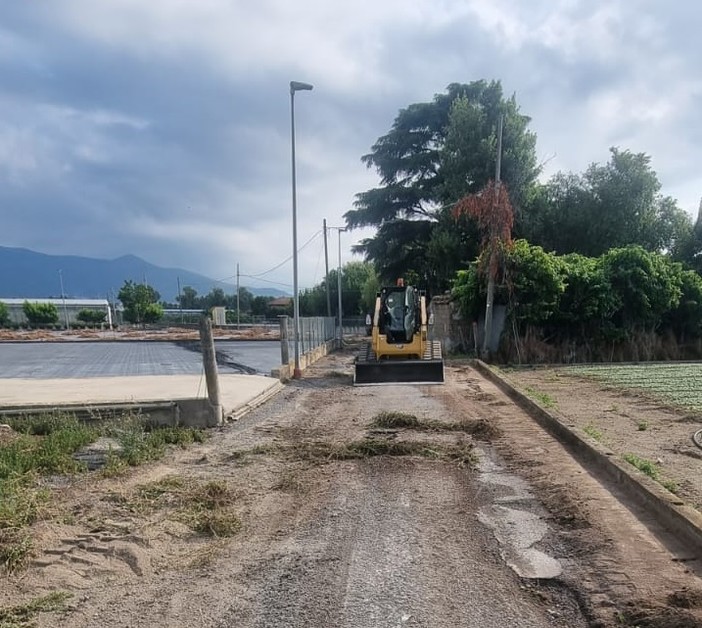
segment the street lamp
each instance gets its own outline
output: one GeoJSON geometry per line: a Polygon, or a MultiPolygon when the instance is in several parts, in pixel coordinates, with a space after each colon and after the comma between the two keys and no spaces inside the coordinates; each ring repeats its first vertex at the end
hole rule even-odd
{"type": "Polygon", "coordinates": [[[69,328],[69,321],[67,309],[66,304],[65,295],[62,276],[62,269],[58,269],[58,272],[60,281],[61,295],[64,313],[65,327],[67,331],[69,328]]]}
{"type": "Polygon", "coordinates": [[[294,333],[294,368],[293,377],[298,379],[301,375],[300,366],[299,343],[300,332],[299,319],[298,271],[297,242],[297,222],[296,199],[296,177],[295,154],[295,133],[294,110],[294,96],[296,91],[306,91],[314,89],[311,84],[294,81],[290,81],[291,122],[292,167],[292,212],[293,234],[293,277],[294,333]]]}
{"type": "Polygon", "coordinates": [[[338,265],[337,278],[338,300],[339,335],[339,349],[343,346],[342,305],[341,273],[342,266],[341,251],[341,233],[346,231],[348,229],[340,227],[338,230],[338,265]]]}

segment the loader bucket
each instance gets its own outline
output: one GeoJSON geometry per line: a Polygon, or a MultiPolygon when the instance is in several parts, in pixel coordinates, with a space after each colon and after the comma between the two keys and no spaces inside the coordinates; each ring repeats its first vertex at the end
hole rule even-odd
{"type": "Polygon", "coordinates": [[[444,382],[443,360],[411,360],[404,360],[357,361],[355,365],[354,385],[374,385],[398,383],[399,384],[440,384],[444,382]]]}

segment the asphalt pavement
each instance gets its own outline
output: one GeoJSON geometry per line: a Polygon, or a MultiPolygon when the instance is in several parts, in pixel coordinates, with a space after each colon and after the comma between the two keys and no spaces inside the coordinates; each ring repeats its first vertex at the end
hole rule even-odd
{"type": "MultiPolygon", "coordinates": [[[[11,378],[44,379],[111,377],[145,375],[199,375],[203,369],[198,342],[142,342],[0,342],[0,379],[11,378]]],[[[267,375],[280,364],[280,341],[217,341],[215,345],[220,373],[255,373],[267,375]]]]}

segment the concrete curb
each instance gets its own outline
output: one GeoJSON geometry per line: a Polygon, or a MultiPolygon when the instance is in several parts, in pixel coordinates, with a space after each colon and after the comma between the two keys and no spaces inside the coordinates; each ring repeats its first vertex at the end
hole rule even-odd
{"type": "Polygon", "coordinates": [[[276,384],[270,388],[264,391],[257,396],[245,403],[239,406],[225,415],[225,422],[230,421],[237,421],[249,412],[263,404],[273,397],[285,388],[284,384],[280,382],[276,382],[276,384]]]}
{"type": "Polygon", "coordinates": [[[617,459],[616,454],[598,443],[588,441],[520,391],[504,376],[497,373],[481,360],[473,360],[472,364],[479,372],[496,385],[553,436],[563,444],[580,462],[593,467],[605,474],[608,479],[620,486],[633,501],[650,512],[661,526],[688,544],[690,551],[690,558],[702,555],[702,514],[683,502],[656,482],[624,461],[617,459]]]}

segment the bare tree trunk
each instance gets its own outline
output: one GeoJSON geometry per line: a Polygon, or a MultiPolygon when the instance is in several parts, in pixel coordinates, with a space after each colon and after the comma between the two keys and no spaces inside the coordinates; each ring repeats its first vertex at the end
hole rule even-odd
{"type": "MultiPolygon", "coordinates": [[[[485,358],[489,357],[490,349],[490,342],[492,334],[493,313],[493,309],[495,286],[495,276],[497,264],[495,257],[497,253],[494,240],[491,233],[491,247],[489,264],[488,269],[488,279],[486,304],[484,337],[481,357],[485,358]]],[[[501,180],[501,164],[503,121],[503,117],[501,114],[498,119],[497,138],[497,149],[495,183],[495,189],[493,205],[493,210],[497,206],[499,197],[501,180]]]]}
{"type": "MultiPolygon", "coordinates": [[[[491,271],[488,275],[487,294],[485,316],[484,336],[481,354],[481,357],[488,358],[490,351],[490,342],[492,334],[493,312],[493,307],[495,287],[495,280],[491,271]]],[[[490,256],[494,255],[494,251],[490,256]]]]}

